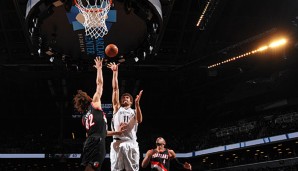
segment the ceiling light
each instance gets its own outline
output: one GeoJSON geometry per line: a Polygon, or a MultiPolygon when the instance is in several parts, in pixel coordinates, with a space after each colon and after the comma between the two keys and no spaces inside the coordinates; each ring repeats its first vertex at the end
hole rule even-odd
{"type": "Polygon", "coordinates": [[[281,40],[274,42],[270,43],[269,47],[272,48],[280,46],[286,43],[286,39],[281,39],[281,40]]]}
{"type": "Polygon", "coordinates": [[[52,63],[53,63],[54,59],[54,57],[50,57],[49,61],[52,63]]]}
{"type": "Polygon", "coordinates": [[[140,58],[136,57],[134,58],[135,62],[138,62],[140,60],[138,59],[140,58]]]}
{"type": "Polygon", "coordinates": [[[281,39],[277,41],[273,42],[268,45],[263,46],[255,50],[250,51],[234,57],[232,57],[216,64],[215,64],[208,66],[208,68],[212,68],[217,66],[223,64],[233,61],[237,59],[244,58],[242,57],[248,56],[255,53],[264,51],[270,49],[268,48],[273,48],[283,45],[287,42],[287,40],[283,38],[284,39],[281,39]]]}

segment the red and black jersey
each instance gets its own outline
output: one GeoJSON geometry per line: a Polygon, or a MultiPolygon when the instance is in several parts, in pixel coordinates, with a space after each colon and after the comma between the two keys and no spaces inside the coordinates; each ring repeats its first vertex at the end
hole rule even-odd
{"type": "Polygon", "coordinates": [[[100,109],[95,108],[92,104],[89,107],[87,112],[83,115],[82,119],[82,123],[86,130],[88,137],[94,135],[98,135],[102,138],[105,138],[107,133],[107,121],[105,115],[105,113],[100,109]]]}
{"type": "Polygon", "coordinates": [[[166,149],[162,152],[159,152],[152,155],[150,161],[151,165],[151,169],[153,170],[164,171],[169,171],[170,164],[170,160],[169,153],[168,149],[166,149]]]}

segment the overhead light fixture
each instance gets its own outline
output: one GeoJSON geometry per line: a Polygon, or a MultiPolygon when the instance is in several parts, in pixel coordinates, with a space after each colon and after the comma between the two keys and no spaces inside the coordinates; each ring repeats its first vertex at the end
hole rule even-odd
{"type": "Polygon", "coordinates": [[[275,41],[271,43],[268,44],[270,45],[261,46],[260,48],[253,50],[249,52],[244,53],[240,55],[232,57],[223,61],[213,64],[208,66],[208,68],[212,68],[228,63],[239,59],[250,55],[253,54],[260,52],[262,52],[269,49],[276,48],[285,44],[286,44],[287,40],[284,38],[282,39],[281,39],[277,41],[275,41]]]}
{"type": "Polygon", "coordinates": [[[149,46],[150,55],[152,53],[153,47],[154,46],[149,46]]]}
{"type": "Polygon", "coordinates": [[[73,141],[75,138],[75,134],[76,133],[72,132],[72,137],[73,141]]]}
{"type": "Polygon", "coordinates": [[[55,58],[54,57],[50,57],[49,61],[52,63],[53,63],[55,58]]]}
{"type": "Polygon", "coordinates": [[[38,18],[35,18],[33,19],[34,27],[37,27],[38,22],[38,18]]]}
{"type": "Polygon", "coordinates": [[[257,48],[257,52],[263,51],[268,49],[268,46],[263,46],[258,49],[257,48]]]}
{"type": "Polygon", "coordinates": [[[200,16],[198,21],[196,25],[197,26],[199,27],[201,23],[204,18],[206,11],[207,11],[210,4],[211,0],[209,0],[206,4],[204,9],[201,15],[200,16]]]}
{"type": "Polygon", "coordinates": [[[134,58],[135,62],[138,62],[140,60],[138,59],[140,58],[136,57],[134,58]]]}
{"type": "Polygon", "coordinates": [[[219,0],[207,0],[207,1],[201,14],[196,25],[200,30],[205,30],[208,22],[210,21],[213,14],[219,3],[219,0]]]}
{"type": "Polygon", "coordinates": [[[281,40],[270,43],[269,46],[270,48],[274,48],[282,45],[286,43],[287,42],[286,39],[281,39],[281,40]]]}

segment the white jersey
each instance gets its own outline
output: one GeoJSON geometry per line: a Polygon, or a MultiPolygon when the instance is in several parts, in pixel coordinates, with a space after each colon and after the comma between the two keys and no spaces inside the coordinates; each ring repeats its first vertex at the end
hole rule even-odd
{"type": "Polygon", "coordinates": [[[136,113],[134,112],[136,111],[131,108],[129,108],[125,109],[124,107],[120,107],[118,111],[114,114],[111,122],[111,127],[113,131],[119,131],[120,129],[120,124],[123,123],[127,123],[127,130],[121,135],[114,135],[113,138],[118,138],[122,140],[132,140],[136,141],[137,139],[136,132],[137,134],[137,128],[138,124],[135,117],[136,113]]]}

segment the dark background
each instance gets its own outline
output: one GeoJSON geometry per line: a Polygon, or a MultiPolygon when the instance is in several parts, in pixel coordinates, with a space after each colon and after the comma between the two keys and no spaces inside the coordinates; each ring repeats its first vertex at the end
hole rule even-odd
{"type": "MultiPolygon", "coordinates": [[[[157,136],[163,136],[169,141],[168,145],[178,152],[189,152],[194,150],[206,132],[213,128],[224,127],[240,120],[244,121],[281,111],[297,110],[298,99],[297,54],[297,22],[298,0],[265,0],[261,1],[253,0],[217,0],[218,4],[209,15],[204,27],[195,26],[207,0],[162,0],[163,10],[164,26],[159,36],[158,49],[155,55],[147,56],[145,60],[137,62],[120,64],[119,79],[120,92],[129,92],[135,96],[140,90],[144,90],[140,104],[143,112],[144,122],[139,126],[138,137],[142,154],[154,145],[154,141],[157,136]],[[286,37],[288,42],[285,46],[253,55],[209,70],[207,66],[229,58],[255,49],[282,36],[286,37]],[[287,101],[282,105],[266,111],[265,107],[281,101],[287,101]]],[[[80,118],[74,118],[77,114],[73,108],[72,99],[77,90],[81,89],[92,95],[96,87],[95,82],[96,74],[95,69],[77,71],[69,70],[62,64],[50,63],[48,59],[32,54],[24,28],[24,19],[26,0],[0,1],[0,103],[1,123],[0,129],[3,154],[8,149],[16,149],[25,152],[33,153],[40,152],[80,152],[84,134],[80,118]],[[76,137],[73,141],[72,132],[76,137]]],[[[101,103],[111,103],[111,84],[112,74],[110,70],[104,67],[103,71],[104,79],[104,91],[101,103]]]]}

